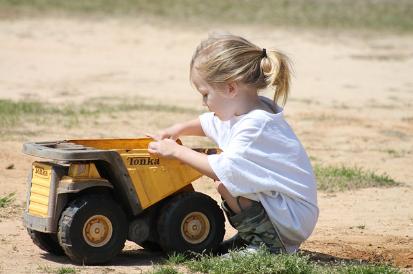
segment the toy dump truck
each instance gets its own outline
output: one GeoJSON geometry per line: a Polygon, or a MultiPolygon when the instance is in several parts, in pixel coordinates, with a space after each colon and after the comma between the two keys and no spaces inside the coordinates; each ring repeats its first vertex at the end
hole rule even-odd
{"type": "MultiPolygon", "coordinates": [[[[47,159],[47,161],[34,161],[28,181],[27,203],[24,215],[24,223],[34,243],[42,249],[53,254],[65,254],[78,264],[98,264],[106,262],[115,257],[123,249],[126,238],[145,248],[180,252],[191,251],[198,252],[214,250],[222,240],[225,232],[223,212],[215,201],[207,195],[194,191],[191,183],[202,176],[199,172],[177,160],[158,158],[148,153],[147,146],[153,140],[149,138],[130,139],[67,140],[63,141],[26,143],[23,147],[23,152],[30,155],[47,159]]],[[[207,154],[217,153],[216,149],[196,149],[207,154]]]]}

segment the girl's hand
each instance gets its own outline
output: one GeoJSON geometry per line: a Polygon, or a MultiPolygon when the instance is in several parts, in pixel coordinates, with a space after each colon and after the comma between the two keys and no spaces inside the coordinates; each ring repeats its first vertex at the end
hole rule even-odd
{"type": "Polygon", "coordinates": [[[170,139],[162,139],[164,140],[160,140],[153,142],[149,143],[148,149],[149,153],[155,154],[165,158],[176,158],[179,150],[182,146],[178,144],[174,140],[170,139]]]}
{"type": "Polygon", "coordinates": [[[180,135],[181,127],[179,124],[176,124],[163,130],[157,135],[145,134],[148,136],[156,140],[169,139],[177,140],[180,135]]]}
{"type": "Polygon", "coordinates": [[[205,134],[202,128],[199,118],[197,118],[186,122],[180,123],[175,124],[163,130],[158,134],[157,135],[147,134],[146,135],[156,140],[169,139],[177,140],[180,136],[205,136],[205,134]]]}
{"type": "Polygon", "coordinates": [[[161,139],[170,139],[177,140],[179,136],[180,129],[178,125],[174,125],[161,131],[160,136],[161,139]]]}

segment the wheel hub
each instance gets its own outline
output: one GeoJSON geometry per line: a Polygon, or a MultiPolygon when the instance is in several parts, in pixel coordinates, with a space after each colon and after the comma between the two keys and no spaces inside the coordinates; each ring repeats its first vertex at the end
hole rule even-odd
{"type": "Polygon", "coordinates": [[[192,212],[187,214],[183,220],[181,226],[181,233],[184,239],[192,244],[196,244],[200,243],[206,239],[209,234],[210,230],[210,224],[208,219],[206,215],[200,212],[192,212]]]}
{"type": "Polygon", "coordinates": [[[99,247],[103,246],[108,243],[112,236],[113,230],[111,221],[105,216],[101,215],[94,215],[87,220],[84,225],[83,230],[83,235],[85,242],[94,247],[99,247]]]}

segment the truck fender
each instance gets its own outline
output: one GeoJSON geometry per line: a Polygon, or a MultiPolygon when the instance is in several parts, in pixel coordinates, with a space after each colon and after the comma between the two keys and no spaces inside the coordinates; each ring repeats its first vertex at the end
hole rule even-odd
{"type": "Polygon", "coordinates": [[[108,180],[100,178],[98,179],[92,179],[88,178],[90,179],[62,179],[59,183],[59,187],[58,185],[57,192],[58,194],[71,193],[77,193],[89,188],[94,187],[103,187],[112,189],[114,188],[113,186],[108,180]]]}

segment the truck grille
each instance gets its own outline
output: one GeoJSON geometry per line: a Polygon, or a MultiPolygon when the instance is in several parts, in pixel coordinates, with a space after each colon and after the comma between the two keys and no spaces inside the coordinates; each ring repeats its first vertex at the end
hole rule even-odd
{"type": "Polygon", "coordinates": [[[42,163],[34,162],[32,166],[33,171],[32,176],[30,193],[29,206],[29,214],[42,217],[48,217],[49,195],[50,190],[51,174],[52,166],[42,163]]]}

